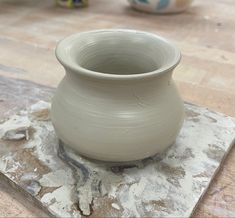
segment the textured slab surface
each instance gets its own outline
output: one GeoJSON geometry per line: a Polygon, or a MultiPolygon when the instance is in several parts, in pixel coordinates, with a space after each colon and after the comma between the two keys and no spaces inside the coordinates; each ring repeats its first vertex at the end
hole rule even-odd
{"type": "Polygon", "coordinates": [[[115,217],[116,216],[128,217],[139,216],[160,216],[189,217],[201,196],[205,191],[223,159],[231,147],[235,131],[235,119],[221,114],[215,113],[194,105],[185,104],[186,116],[183,128],[175,144],[170,147],[164,154],[155,156],[144,160],[128,163],[122,165],[92,161],[75,154],[69,149],[64,150],[62,145],[58,146],[58,142],[48,116],[50,105],[44,102],[40,102],[25,111],[21,111],[0,125],[1,144],[0,149],[0,165],[1,177],[11,181],[15,188],[26,191],[38,204],[55,216],[63,217],[67,216],[78,217],[82,215],[115,217]],[[60,156],[62,160],[57,154],[58,148],[60,156]]]}

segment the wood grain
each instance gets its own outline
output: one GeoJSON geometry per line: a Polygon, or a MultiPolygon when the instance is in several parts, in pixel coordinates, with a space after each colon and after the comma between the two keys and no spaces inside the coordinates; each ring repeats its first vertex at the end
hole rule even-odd
{"type": "MultiPolygon", "coordinates": [[[[58,41],[71,33],[102,28],[133,28],[157,33],[174,41],[182,51],[183,58],[181,64],[176,70],[174,76],[184,100],[192,102],[235,117],[235,46],[234,42],[235,36],[234,28],[235,24],[234,12],[235,8],[234,0],[197,0],[187,12],[181,14],[156,16],[138,12],[131,9],[126,0],[117,1],[113,0],[90,0],[90,7],[81,9],[72,10],[56,7],[53,0],[43,0],[39,1],[33,0],[0,0],[0,75],[18,80],[23,80],[47,86],[56,87],[65,73],[56,60],[54,54],[54,49],[58,41]]],[[[235,173],[235,149],[232,149],[228,157],[207,193],[195,212],[194,216],[207,217],[235,216],[235,183],[234,179],[235,173]]],[[[37,216],[37,212],[31,212],[17,200],[13,198],[11,192],[4,192],[4,188],[0,186],[0,214],[6,216],[37,216]],[[18,205],[13,208],[8,205],[18,205]]],[[[5,90],[9,89],[9,95],[1,95],[0,104],[0,111],[5,114],[14,105],[15,109],[21,106],[20,100],[13,104],[10,93],[10,89],[7,85],[5,90]]],[[[18,89],[19,94],[24,91],[25,95],[19,95],[18,99],[23,99],[31,89],[18,89]]],[[[0,86],[6,85],[1,78],[0,86]]]]}

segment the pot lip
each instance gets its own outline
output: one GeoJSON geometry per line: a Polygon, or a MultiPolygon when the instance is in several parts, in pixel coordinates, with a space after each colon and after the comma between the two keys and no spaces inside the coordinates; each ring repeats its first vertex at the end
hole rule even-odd
{"type": "Polygon", "coordinates": [[[140,79],[149,78],[158,75],[166,73],[173,70],[179,63],[181,59],[181,53],[177,46],[168,40],[158,35],[148,32],[136,30],[126,29],[98,29],[100,30],[95,30],[78,33],[73,34],[61,40],[57,45],[55,52],[56,57],[61,64],[68,70],[77,72],[79,74],[86,76],[100,79],[123,80],[136,79],[140,79]],[[86,34],[96,34],[98,33],[124,33],[141,34],[153,37],[160,42],[164,43],[172,48],[173,52],[174,52],[174,56],[170,62],[170,63],[160,68],[153,71],[135,74],[111,74],[94,71],[85,68],[81,66],[76,63],[69,57],[68,53],[71,47],[70,42],[75,40],[79,37],[86,34]]]}

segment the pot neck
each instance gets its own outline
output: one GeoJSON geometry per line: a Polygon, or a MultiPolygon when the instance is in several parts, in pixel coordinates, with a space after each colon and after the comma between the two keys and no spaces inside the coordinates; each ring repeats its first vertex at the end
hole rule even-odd
{"type": "Polygon", "coordinates": [[[170,86],[169,85],[173,83],[172,78],[172,71],[165,72],[164,74],[160,74],[150,78],[149,77],[140,79],[141,78],[135,79],[131,79],[123,80],[125,79],[119,80],[117,79],[113,80],[101,77],[101,78],[97,77],[93,78],[88,76],[80,75],[79,72],[70,71],[66,71],[66,75],[65,78],[74,89],[79,90],[83,90],[81,91],[88,90],[88,91],[92,90],[95,92],[109,93],[110,95],[114,92],[120,92],[124,93],[126,92],[130,92],[133,90],[138,90],[145,93],[150,93],[154,91],[157,92],[162,89],[166,89],[170,86]]]}
{"type": "Polygon", "coordinates": [[[85,82],[103,83],[118,84],[133,84],[154,82],[158,81],[171,80],[173,71],[175,69],[171,69],[167,71],[162,72],[161,74],[157,74],[149,76],[147,75],[149,74],[144,75],[141,77],[129,77],[129,75],[128,74],[125,78],[125,75],[119,78],[117,77],[104,77],[102,73],[99,77],[99,72],[95,77],[78,72],[80,71],[68,69],[65,68],[66,73],[66,77],[67,77],[75,81],[79,80],[85,82]]]}

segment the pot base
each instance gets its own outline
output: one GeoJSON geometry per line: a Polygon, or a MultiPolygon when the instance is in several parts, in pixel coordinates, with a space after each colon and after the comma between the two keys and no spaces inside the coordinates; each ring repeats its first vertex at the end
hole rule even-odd
{"type": "Polygon", "coordinates": [[[168,146],[168,148],[161,152],[159,152],[155,154],[141,159],[133,160],[127,161],[129,160],[123,161],[117,161],[103,160],[91,157],[89,155],[85,155],[78,152],[73,149],[69,146],[64,143],[61,139],[59,139],[58,148],[58,156],[63,160],[67,162],[70,166],[78,168],[85,172],[84,166],[77,160],[77,156],[81,156],[81,157],[93,162],[99,163],[103,163],[111,167],[111,170],[117,171],[121,171],[117,169],[123,169],[136,167],[140,167],[145,162],[149,159],[154,160],[162,159],[163,156],[164,158],[165,151],[170,148],[174,143],[172,143],[172,145],[168,146]]]}

